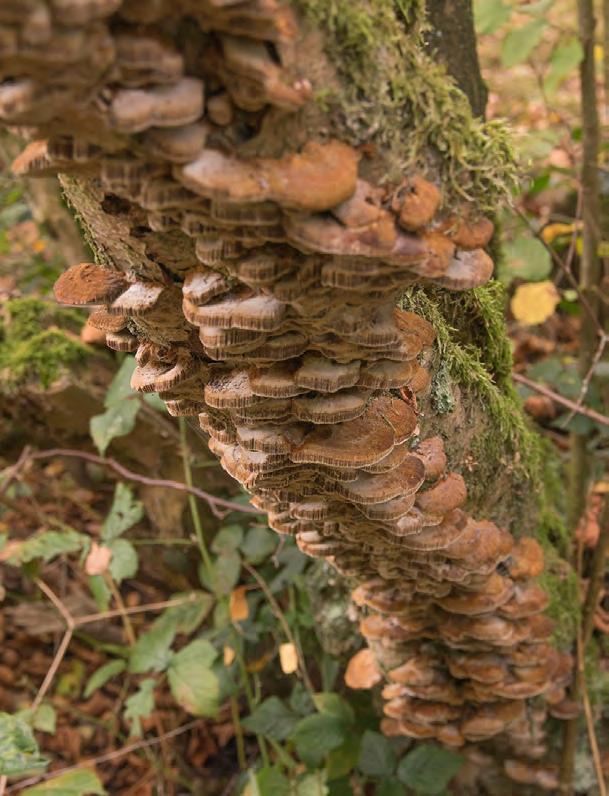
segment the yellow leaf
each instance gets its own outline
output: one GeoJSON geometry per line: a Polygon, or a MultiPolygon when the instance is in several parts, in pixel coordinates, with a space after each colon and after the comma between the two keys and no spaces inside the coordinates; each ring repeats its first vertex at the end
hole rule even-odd
{"type": "Polygon", "coordinates": [[[605,494],[609,493],[609,482],[601,480],[595,484],[593,488],[593,492],[599,494],[605,494]]]}
{"type": "Polygon", "coordinates": [[[554,284],[550,281],[544,281],[533,283],[526,283],[518,286],[510,303],[512,313],[515,319],[525,325],[531,325],[540,324],[551,316],[560,300],[560,296],[554,284]]]}
{"type": "Polygon", "coordinates": [[[242,586],[231,592],[229,603],[229,609],[231,621],[235,622],[247,620],[249,611],[246,595],[246,587],[242,586]]]}
{"type": "Polygon", "coordinates": [[[229,645],[225,645],[223,649],[223,662],[226,667],[230,666],[234,660],[236,655],[235,650],[231,647],[229,645]]]}
{"type": "Polygon", "coordinates": [[[40,253],[44,250],[46,246],[45,241],[41,239],[37,239],[33,244],[32,248],[33,248],[34,252],[39,253],[40,253]]]}
{"type": "Polygon", "coordinates": [[[541,232],[541,236],[544,242],[549,244],[558,237],[571,234],[576,230],[580,228],[581,224],[552,223],[545,226],[541,232]]]}
{"type": "Polygon", "coordinates": [[[298,668],[298,656],[294,643],[285,643],[280,645],[279,652],[281,669],[286,674],[294,673],[298,668]]]}

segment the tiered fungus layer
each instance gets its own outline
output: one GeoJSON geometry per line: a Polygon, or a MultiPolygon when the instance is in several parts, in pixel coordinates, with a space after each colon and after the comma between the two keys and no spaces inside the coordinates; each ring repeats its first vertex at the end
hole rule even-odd
{"type": "Polygon", "coordinates": [[[429,175],[408,174],[398,183],[375,185],[365,165],[367,153],[326,135],[273,157],[243,154],[245,145],[280,114],[295,114],[311,99],[313,87],[299,71],[299,25],[293,10],[276,0],[0,0],[0,118],[32,139],[13,166],[17,175],[71,174],[93,201],[78,208],[93,231],[104,265],[78,264],[62,275],[55,289],[59,302],[95,307],[90,323],[105,331],[111,349],[135,352],[134,389],[160,394],[172,415],[196,415],[223,467],[250,492],[276,532],[294,535],[304,553],[325,559],[356,584],[354,599],[362,609],[361,629],[387,676],[384,732],[438,740],[454,748],[508,733],[513,754],[541,757],[543,707],[526,707],[534,696],[560,703],[570,663],[550,645],[551,624],[542,614],[548,600],[534,580],[544,567],[538,544],[467,516],[465,480],[448,469],[441,438],[421,439],[419,402],[431,379],[422,363],[435,331],[421,318],[395,307],[402,291],[416,281],[462,291],[490,278],[493,264],[486,251],[494,225],[467,206],[452,215],[442,210],[442,192],[429,175]]]}

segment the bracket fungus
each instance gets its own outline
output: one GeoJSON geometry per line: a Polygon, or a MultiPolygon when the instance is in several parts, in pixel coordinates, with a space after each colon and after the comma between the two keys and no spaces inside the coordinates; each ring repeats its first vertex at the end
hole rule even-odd
{"type": "Polygon", "coordinates": [[[314,108],[314,88],[298,66],[305,38],[295,8],[278,0],[57,0],[16,3],[0,4],[0,118],[6,125],[27,125],[30,143],[12,166],[19,175],[67,174],[89,198],[78,207],[84,223],[96,229],[101,265],[75,264],[55,284],[58,302],[96,308],[90,320],[114,350],[136,352],[133,388],[160,394],[172,415],[196,415],[223,467],[244,486],[277,532],[294,535],[301,550],[326,561],[356,584],[354,596],[368,648],[357,654],[346,672],[351,687],[371,687],[386,676],[384,733],[434,739],[454,749],[502,735],[511,750],[504,769],[515,781],[548,786],[554,773],[526,756],[539,753],[543,709],[534,740],[526,722],[530,699],[551,702],[554,715],[572,715],[564,694],[570,663],[549,645],[551,625],[542,615],[548,600],[534,580],[544,570],[540,545],[466,514],[467,488],[457,462],[448,462],[440,436],[425,437],[425,418],[419,409],[431,378],[423,362],[436,334],[425,319],[395,307],[402,292],[416,282],[461,291],[486,283],[494,267],[486,248],[495,228],[472,207],[446,208],[440,179],[413,171],[377,185],[361,149],[330,135],[285,137],[280,147],[263,145],[272,128],[296,129],[299,111],[314,108]],[[201,32],[205,46],[181,51],[182,19],[201,32]]]}

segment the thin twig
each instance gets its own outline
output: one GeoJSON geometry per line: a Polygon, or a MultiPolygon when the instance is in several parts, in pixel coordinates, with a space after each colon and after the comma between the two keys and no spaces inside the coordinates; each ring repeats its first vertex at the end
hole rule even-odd
{"type": "Polygon", "coordinates": [[[607,793],[602,765],[591,707],[587,688],[585,678],[583,678],[583,689],[582,698],[587,729],[595,770],[598,787],[600,796],[607,796],[607,793]]]}
{"type": "Polygon", "coordinates": [[[192,729],[201,723],[201,719],[195,719],[173,730],[166,732],[163,736],[137,742],[97,757],[87,758],[74,765],[38,775],[17,783],[10,787],[7,792],[11,792],[43,781],[47,781],[72,771],[85,767],[89,768],[112,761],[136,751],[158,745],[166,741],[176,737],[192,729]]]}
{"type": "Polygon", "coordinates": [[[559,404],[571,410],[576,414],[582,415],[604,426],[609,426],[609,417],[601,414],[592,409],[583,406],[579,406],[573,401],[564,397],[547,387],[536,382],[521,374],[513,372],[512,375],[513,380],[522,384],[537,392],[550,398],[559,404]]]}
{"type": "Polygon", "coordinates": [[[60,613],[66,624],[66,630],[64,634],[50,666],[32,704],[32,711],[35,712],[39,707],[52,683],[67,650],[73,634],[75,625],[73,618],[58,596],[40,579],[36,579],[36,584],[52,603],[60,613]]]}
{"type": "Polygon", "coordinates": [[[111,458],[99,456],[88,452],[71,449],[56,448],[32,453],[29,458],[36,459],[46,459],[56,457],[66,457],[79,458],[109,468],[125,479],[145,485],[171,489],[187,493],[203,499],[209,504],[212,511],[218,516],[225,516],[217,511],[217,506],[233,511],[250,514],[261,515],[260,511],[250,506],[246,506],[220,498],[197,487],[192,486],[173,480],[152,478],[130,470],[111,458]]]}
{"type": "Polygon", "coordinates": [[[1,485],[0,486],[0,495],[4,494],[12,482],[18,475],[21,470],[30,457],[31,449],[27,444],[22,450],[17,462],[9,468],[1,485]]]}
{"type": "MultiPolygon", "coordinates": [[[[591,380],[595,370],[605,350],[606,346],[609,341],[609,337],[603,332],[599,330],[599,342],[586,373],[583,379],[578,397],[576,401],[576,407],[581,407],[587,395],[591,380]]],[[[572,409],[562,422],[562,428],[566,427],[573,418],[576,413],[577,409],[572,409]]]]}
{"type": "Polygon", "coordinates": [[[125,607],[124,612],[118,609],[75,617],[73,620],[76,627],[87,624],[121,616],[123,614],[130,615],[152,611],[158,611],[195,601],[196,596],[193,592],[192,596],[185,598],[180,598],[141,605],[142,606],[125,607]]]}
{"type": "Polygon", "coordinates": [[[279,621],[288,640],[294,647],[297,653],[299,661],[299,666],[305,685],[311,694],[316,693],[308,674],[302,650],[291,630],[283,612],[280,607],[266,582],[257,570],[246,562],[242,562],[244,567],[255,579],[260,586],[266,597],[274,613],[279,621]]]}
{"type": "Polygon", "coordinates": [[[113,596],[123,623],[123,625],[128,642],[131,647],[135,646],[136,642],[136,636],[131,622],[129,616],[126,611],[126,607],[119,590],[114,580],[108,572],[104,572],[104,579],[113,596]]]}

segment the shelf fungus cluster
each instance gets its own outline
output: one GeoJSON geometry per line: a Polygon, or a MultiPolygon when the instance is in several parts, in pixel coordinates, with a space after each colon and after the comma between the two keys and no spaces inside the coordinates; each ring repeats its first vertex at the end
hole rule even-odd
{"type": "Polygon", "coordinates": [[[59,302],[92,308],[90,323],[104,331],[110,348],[135,353],[134,389],[159,393],[172,415],[196,416],[222,466],[251,493],[277,533],[293,535],[304,553],[325,559],[356,584],[354,599],[362,613],[361,630],[386,676],[384,731],[459,747],[505,734],[515,758],[509,765],[523,777],[517,758],[543,756],[541,695],[554,705],[561,703],[570,663],[550,645],[551,623],[542,615],[548,599],[534,580],[544,567],[538,545],[531,539],[515,540],[491,522],[474,520],[464,510],[467,494],[463,477],[449,469],[440,437],[423,438],[420,408],[431,381],[424,362],[435,332],[426,320],[396,306],[403,290],[416,282],[462,291],[487,282],[494,266],[486,251],[494,225],[466,205],[447,211],[434,173],[410,173],[393,182],[375,180],[366,152],[327,134],[264,151],[265,134],[311,102],[315,87],[301,71],[299,19],[289,5],[273,0],[0,0],[0,119],[31,141],[12,165],[17,175],[67,174],[71,198],[95,242],[100,264],[73,265],[54,288],[59,302]]]}

